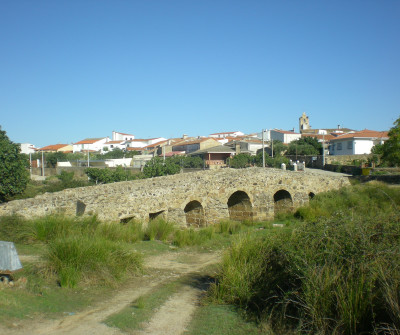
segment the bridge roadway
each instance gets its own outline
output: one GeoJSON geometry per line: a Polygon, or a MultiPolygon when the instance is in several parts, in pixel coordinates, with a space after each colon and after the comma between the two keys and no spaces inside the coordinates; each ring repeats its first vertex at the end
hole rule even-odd
{"type": "Polygon", "coordinates": [[[341,174],[322,174],[313,170],[299,171],[285,171],[267,168],[227,169],[208,170],[162,177],[64,190],[56,193],[47,193],[31,199],[18,200],[0,205],[0,215],[17,214],[28,218],[60,213],[73,216],[82,216],[97,214],[102,221],[123,222],[132,219],[147,221],[160,217],[184,225],[202,226],[228,219],[237,220],[251,220],[258,221],[272,219],[276,213],[283,211],[291,211],[306,203],[316,194],[349,185],[348,177],[341,174]]]}

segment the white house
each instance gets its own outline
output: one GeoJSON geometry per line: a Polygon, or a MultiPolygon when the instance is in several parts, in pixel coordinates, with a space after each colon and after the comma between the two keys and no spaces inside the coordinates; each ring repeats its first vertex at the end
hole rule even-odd
{"type": "Polygon", "coordinates": [[[105,143],[109,142],[109,137],[104,137],[102,138],[90,138],[77,142],[73,144],[73,152],[80,152],[84,151],[85,152],[89,151],[94,152],[102,151],[103,148],[105,143]]]}
{"type": "Polygon", "coordinates": [[[209,135],[209,137],[216,138],[236,137],[240,136],[244,136],[244,133],[243,133],[239,131],[236,131],[232,132],[228,132],[214,133],[209,135]]]}
{"type": "MultiPolygon", "coordinates": [[[[281,141],[283,143],[287,144],[293,141],[297,140],[301,138],[301,134],[299,133],[295,133],[293,129],[293,131],[288,131],[276,129],[271,129],[273,130],[265,130],[264,133],[264,141],[268,141],[275,140],[281,141]]],[[[258,136],[261,140],[262,138],[262,133],[259,133],[258,136]]]]}
{"type": "Polygon", "coordinates": [[[111,140],[113,141],[109,141],[103,145],[102,152],[102,153],[105,152],[111,151],[118,148],[118,149],[125,150],[127,147],[127,141],[123,140],[111,140]]]}
{"type": "Polygon", "coordinates": [[[335,138],[330,140],[330,144],[329,149],[330,155],[345,155],[366,154],[370,154],[373,146],[377,144],[381,144],[388,139],[388,132],[384,131],[375,131],[366,129],[361,131],[353,133],[344,134],[335,138]]]}
{"type": "Polygon", "coordinates": [[[112,134],[112,141],[123,141],[132,140],[136,137],[134,135],[113,131],[112,134]]]}
{"type": "Polygon", "coordinates": [[[127,141],[127,148],[143,148],[150,145],[163,141],[165,141],[168,139],[161,137],[157,138],[147,139],[135,139],[127,141]]]}
{"type": "Polygon", "coordinates": [[[24,154],[28,154],[36,152],[36,148],[33,144],[27,143],[22,143],[20,144],[21,150],[20,152],[24,154]]]}

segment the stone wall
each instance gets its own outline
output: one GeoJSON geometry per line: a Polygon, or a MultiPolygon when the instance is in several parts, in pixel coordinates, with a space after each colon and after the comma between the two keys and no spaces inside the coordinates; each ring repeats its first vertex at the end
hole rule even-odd
{"type": "Polygon", "coordinates": [[[0,215],[18,214],[28,218],[42,216],[49,214],[60,213],[71,216],[97,214],[99,218],[104,221],[116,222],[126,221],[132,218],[144,221],[160,216],[168,220],[182,224],[208,225],[227,219],[246,219],[258,221],[274,218],[275,206],[276,202],[283,199],[275,194],[290,194],[284,199],[291,199],[291,208],[294,209],[308,202],[310,195],[342,187],[350,184],[348,178],[342,176],[326,175],[310,171],[303,172],[285,171],[274,169],[253,168],[241,169],[232,169],[209,170],[141,180],[130,181],[65,190],[60,192],[40,195],[31,199],[17,200],[0,205],[0,215]]]}

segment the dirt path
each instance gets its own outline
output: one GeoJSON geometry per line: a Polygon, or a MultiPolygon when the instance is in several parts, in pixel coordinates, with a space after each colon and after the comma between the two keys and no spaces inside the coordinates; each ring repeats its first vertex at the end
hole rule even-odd
{"type": "MultiPolygon", "coordinates": [[[[23,322],[12,329],[3,329],[0,325],[0,333],[14,335],[30,334],[35,335],[61,335],[65,334],[74,335],[116,335],[125,334],[118,329],[109,327],[102,323],[107,317],[119,311],[141,296],[149,292],[158,285],[171,279],[180,277],[189,274],[199,274],[207,266],[217,262],[221,258],[217,254],[171,252],[158,256],[147,258],[145,262],[149,274],[133,280],[129,287],[116,292],[112,298],[102,302],[95,306],[82,312],[55,320],[36,320],[29,323],[23,322]]],[[[165,304],[161,306],[145,327],[144,331],[135,332],[137,334],[182,334],[190,320],[202,291],[200,287],[195,287],[187,285],[179,293],[172,295],[165,304]]]]}

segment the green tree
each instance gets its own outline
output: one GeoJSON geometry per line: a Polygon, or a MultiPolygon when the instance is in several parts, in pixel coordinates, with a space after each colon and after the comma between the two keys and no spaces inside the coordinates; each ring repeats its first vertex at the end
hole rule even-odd
{"type": "Polygon", "coordinates": [[[148,178],[152,177],[169,175],[178,173],[182,169],[180,164],[181,160],[173,157],[168,158],[164,161],[161,157],[155,157],[148,161],[143,170],[144,176],[148,178]]]}
{"type": "Polygon", "coordinates": [[[319,140],[315,137],[304,137],[292,142],[289,145],[289,147],[286,153],[288,155],[317,155],[322,153],[322,144],[317,141],[319,140]]]}
{"type": "Polygon", "coordinates": [[[25,189],[29,180],[28,163],[24,155],[20,154],[20,146],[10,141],[5,131],[1,130],[0,126],[0,202],[4,202],[11,196],[22,193],[25,189]]]}
{"type": "Polygon", "coordinates": [[[387,141],[385,141],[382,147],[382,161],[387,163],[391,166],[400,166],[400,117],[394,122],[394,126],[390,130],[388,134],[389,138],[387,141]]]}
{"type": "MultiPolygon", "coordinates": [[[[286,151],[288,147],[283,143],[281,141],[275,140],[273,142],[273,155],[276,156],[280,156],[286,151]]],[[[272,151],[272,146],[271,149],[272,151]]]]}
{"type": "Polygon", "coordinates": [[[244,168],[249,166],[252,164],[253,160],[251,155],[246,153],[240,153],[236,155],[229,159],[229,166],[232,168],[244,168]]]}
{"type": "Polygon", "coordinates": [[[57,162],[62,161],[62,162],[67,161],[67,156],[65,153],[61,152],[55,152],[53,153],[45,153],[44,158],[45,156],[45,161],[52,167],[56,167],[57,163],[57,162]]]}

